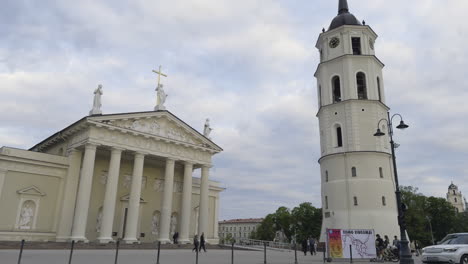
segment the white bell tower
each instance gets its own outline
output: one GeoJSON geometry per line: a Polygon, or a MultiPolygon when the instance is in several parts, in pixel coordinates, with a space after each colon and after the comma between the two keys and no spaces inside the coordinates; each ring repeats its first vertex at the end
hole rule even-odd
{"type": "MultiPolygon", "coordinates": [[[[384,85],[382,71],[384,65],[375,55],[374,45],[377,35],[370,27],[358,21],[354,15],[349,12],[347,0],[339,0],[338,14],[333,20],[328,30],[320,34],[316,46],[320,53],[320,63],[315,74],[317,81],[319,104],[318,114],[321,144],[321,157],[319,161],[321,169],[323,221],[321,240],[323,242],[326,229],[373,229],[382,236],[387,235],[392,238],[400,234],[398,222],[392,161],[388,135],[377,137],[373,136],[380,119],[387,118],[388,108],[385,103],[384,85]]],[[[382,131],[387,131],[386,127],[381,127],[382,131]]]]}

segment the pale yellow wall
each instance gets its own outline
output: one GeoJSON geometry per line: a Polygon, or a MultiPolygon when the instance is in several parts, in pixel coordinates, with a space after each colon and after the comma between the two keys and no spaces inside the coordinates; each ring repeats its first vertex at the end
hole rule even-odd
{"type": "Polygon", "coordinates": [[[1,194],[0,201],[0,212],[2,212],[0,219],[0,231],[16,231],[15,226],[21,197],[29,198],[33,200],[39,198],[39,208],[37,217],[36,228],[30,231],[45,232],[53,232],[55,219],[56,207],[60,186],[61,179],[57,177],[50,177],[42,175],[18,172],[12,171],[8,171],[5,178],[4,187],[1,194]],[[21,195],[17,193],[17,191],[34,185],[45,194],[44,196],[28,195],[21,195]]]}

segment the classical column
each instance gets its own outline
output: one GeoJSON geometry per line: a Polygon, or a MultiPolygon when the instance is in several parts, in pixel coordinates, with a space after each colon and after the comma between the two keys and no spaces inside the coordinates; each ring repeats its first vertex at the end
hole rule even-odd
{"type": "Polygon", "coordinates": [[[193,164],[189,162],[185,162],[184,178],[183,183],[182,207],[181,210],[181,220],[180,231],[179,242],[183,244],[186,243],[190,243],[189,236],[189,232],[191,213],[191,209],[192,187],[192,180],[193,164]]]}
{"type": "Polygon", "coordinates": [[[141,192],[142,178],[144,162],[144,154],[140,153],[135,154],[132,180],[128,211],[126,231],[125,234],[124,241],[129,244],[138,242],[137,235],[137,230],[138,226],[141,192]]]}
{"type": "Polygon", "coordinates": [[[7,171],[6,169],[0,168],[0,196],[1,198],[3,188],[6,175],[7,171]]]}
{"type": "Polygon", "coordinates": [[[209,188],[208,190],[209,184],[209,167],[205,165],[201,167],[201,175],[200,196],[199,219],[198,232],[199,236],[200,235],[205,232],[205,239],[207,239],[208,225],[208,194],[209,188]]]}
{"type": "Polygon", "coordinates": [[[72,235],[71,239],[77,241],[81,241],[88,242],[85,236],[86,226],[91,193],[92,181],[94,170],[96,151],[97,146],[93,144],[87,144],[85,147],[85,152],[83,161],[83,165],[81,170],[75,212],[72,231],[72,235]]]}
{"type": "Polygon", "coordinates": [[[166,163],[164,184],[164,190],[162,204],[159,241],[162,243],[170,243],[170,238],[169,238],[171,215],[172,211],[173,191],[174,176],[175,160],[167,158],[166,163]]]}
{"type": "Polygon", "coordinates": [[[112,236],[112,229],[114,220],[114,216],[116,201],[118,186],[118,181],[120,168],[121,158],[122,153],[123,149],[116,148],[112,148],[107,180],[104,200],[100,234],[99,233],[98,241],[101,243],[107,243],[113,241],[112,236]]]}
{"type": "Polygon", "coordinates": [[[59,224],[57,232],[57,236],[56,240],[60,242],[64,242],[70,239],[73,220],[73,211],[75,206],[79,180],[82,155],[82,151],[76,149],[72,149],[68,157],[69,162],[69,166],[65,180],[65,187],[63,198],[63,202],[61,206],[61,210],[59,224]]]}
{"type": "Polygon", "coordinates": [[[219,214],[219,197],[218,195],[215,199],[214,218],[214,231],[213,238],[216,240],[220,239],[219,238],[219,222],[218,218],[219,214]]]}

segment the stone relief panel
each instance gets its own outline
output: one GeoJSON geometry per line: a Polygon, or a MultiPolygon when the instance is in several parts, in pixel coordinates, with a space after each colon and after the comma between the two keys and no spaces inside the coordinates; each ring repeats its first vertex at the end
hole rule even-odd
{"type": "Polygon", "coordinates": [[[108,175],[108,171],[102,171],[99,178],[99,182],[103,185],[106,185],[107,183],[108,175]]]}
{"type": "Polygon", "coordinates": [[[173,192],[176,193],[182,193],[183,191],[183,182],[175,181],[173,187],[174,185],[173,190],[173,192]]]}
{"type": "MultiPolygon", "coordinates": [[[[132,174],[124,174],[122,184],[124,188],[128,189],[132,188],[131,187],[133,176],[132,174]]],[[[147,180],[147,176],[143,176],[142,179],[141,188],[142,190],[146,188],[147,180]]]]}
{"type": "Polygon", "coordinates": [[[161,179],[156,178],[153,185],[153,190],[157,192],[163,192],[164,190],[164,181],[165,180],[161,179]]]}
{"type": "Polygon", "coordinates": [[[103,128],[99,128],[98,131],[97,139],[103,141],[108,142],[109,145],[114,145],[116,144],[120,146],[124,145],[128,149],[135,149],[135,147],[144,150],[149,150],[153,152],[161,153],[161,155],[170,155],[192,160],[198,161],[204,163],[211,163],[211,154],[205,151],[197,150],[179,145],[174,144],[155,140],[151,138],[145,138],[121,133],[117,131],[111,131],[107,129],[103,128]]]}
{"type": "Polygon", "coordinates": [[[108,124],[113,125],[120,127],[137,131],[150,134],[162,136],[161,131],[161,127],[159,123],[154,119],[140,119],[136,120],[123,120],[111,121],[107,122],[108,124]]]}

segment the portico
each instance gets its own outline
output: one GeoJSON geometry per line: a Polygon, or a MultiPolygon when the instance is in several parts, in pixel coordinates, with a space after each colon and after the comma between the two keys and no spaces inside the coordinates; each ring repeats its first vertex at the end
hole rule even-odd
{"type": "Polygon", "coordinates": [[[166,243],[171,242],[174,232],[178,232],[180,243],[189,243],[194,234],[204,233],[209,242],[217,242],[217,221],[219,192],[223,190],[218,183],[209,180],[209,172],[211,165],[211,157],[223,150],[207,138],[167,111],[151,111],[146,112],[88,116],[34,146],[31,151],[63,156],[68,158],[68,167],[61,184],[63,195],[60,200],[57,210],[56,239],[60,241],[72,240],[85,242],[97,240],[102,243],[109,243],[121,238],[125,243],[151,242],[156,240],[166,243]],[[201,169],[201,178],[193,178],[193,171],[201,169]]]}

